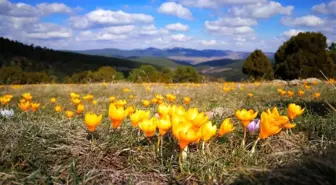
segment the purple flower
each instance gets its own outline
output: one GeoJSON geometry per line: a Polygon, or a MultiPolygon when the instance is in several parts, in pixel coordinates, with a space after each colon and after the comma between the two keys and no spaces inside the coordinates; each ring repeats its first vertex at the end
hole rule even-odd
{"type": "Polygon", "coordinates": [[[247,129],[250,130],[248,131],[253,133],[259,130],[260,124],[260,119],[256,119],[252,121],[248,124],[247,129]]]}

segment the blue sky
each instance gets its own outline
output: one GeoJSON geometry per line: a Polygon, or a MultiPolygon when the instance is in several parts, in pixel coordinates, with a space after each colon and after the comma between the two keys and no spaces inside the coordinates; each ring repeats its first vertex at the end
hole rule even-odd
{"type": "Polygon", "coordinates": [[[160,0],[115,0],[0,0],[0,36],[20,41],[25,43],[39,45],[57,49],[77,50],[107,48],[131,49],[153,47],[161,48],[184,47],[199,49],[228,49],[238,51],[250,51],[257,49],[274,52],[287,39],[303,31],[320,31],[326,35],[329,43],[336,40],[336,0],[329,1],[315,0],[280,0],[276,1],[262,0],[170,0],[166,1],[160,0]]]}

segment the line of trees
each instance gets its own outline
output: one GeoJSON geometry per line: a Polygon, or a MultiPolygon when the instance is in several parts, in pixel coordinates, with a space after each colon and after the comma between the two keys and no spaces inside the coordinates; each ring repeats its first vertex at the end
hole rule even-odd
{"type": "Polygon", "coordinates": [[[151,65],[143,65],[139,68],[132,69],[127,78],[126,78],[123,73],[119,72],[114,68],[110,66],[101,66],[98,70],[94,71],[85,71],[74,73],[70,76],[66,76],[61,80],[57,80],[57,76],[50,75],[46,72],[25,72],[17,65],[13,66],[5,66],[0,69],[0,84],[26,84],[49,83],[54,83],[58,82],[67,83],[86,83],[105,82],[124,81],[128,81],[137,83],[148,82],[159,82],[163,83],[184,82],[193,82],[198,83],[202,81],[202,77],[193,67],[189,66],[181,66],[174,70],[168,68],[164,68],[159,70],[151,65]]]}
{"type": "Polygon", "coordinates": [[[280,46],[275,55],[275,63],[273,66],[271,62],[261,50],[256,50],[250,54],[250,55],[245,61],[242,70],[244,74],[248,75],[251,80],[258,80],[262,79],[269,80],[276,78],[286,80],[314,77],[317,78],[324,78],[321,71],[328,77],[336,77],[336,43],[332,43],[328,48],[326,38],[323,34],[314,32],[303,32],[291,38],[280,46]]]}
{"type": "Polygon", "coordinates": [[[163,83],[184,82],[193,82],[198,83],[202,81],[202,77],[193,67],[189,66],[181,66],[174,70],[172,70],[169,68],[158,69],[150,65],[143,65],[139,68],[132,69],[127,78],[126,79],[124,75],[113,68],[108,66],[104,66],[100,68],[96,71],[86,71],[75,73],[70,77],[66,77],[64,81],[66,83],[76,83],[99,82],[109,82],[122,80],[124,81],[128,81],[136,83],[149,82],[159,82],[163,83]]]}

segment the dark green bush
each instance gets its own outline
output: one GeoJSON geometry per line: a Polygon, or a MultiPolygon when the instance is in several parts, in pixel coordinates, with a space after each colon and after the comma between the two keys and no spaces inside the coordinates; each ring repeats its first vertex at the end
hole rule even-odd
{"type": "Polygon", "coordinates": [[[325,74],[330,77],[335,76],[335,65],[333,60],[326,49],[327,47],[326,38],[323,34],[314,32],[305,32],[292,37],[281,46],[277,51],[275,55],[276,66],[275,67],[275,74],[277,78],[286,79],[293,79],[314,77],[319,78],[324,78],[320,71],[320,70],[325,74]]]}
{"type": "Polygon", "coordinates": [[[250,79],[259,80],[263,79],[267,80],[271,80],[274,78],[274,74],[271,62],[270,61],[264,53],[260,50],[254,50],[256,51],[252,52],[244,62],[242,70],[244,74],[246,74],[250,79]]]}

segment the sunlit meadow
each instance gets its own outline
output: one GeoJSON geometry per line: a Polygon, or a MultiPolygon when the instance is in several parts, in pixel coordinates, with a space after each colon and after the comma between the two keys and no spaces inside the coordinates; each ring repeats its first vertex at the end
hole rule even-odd
{"type": "Polygon", "coordinates": [[[147,184],[256,184],[291,178],[299,170],[315,174],[314,178],[318,178],[322,175],[331,175],[334,160],[327,156],[335,149],[336,139],[336,118],[335,109],[336,91],[333,79],[327,81],[303,81],[293,84],[287,84],[272,82],[238,83],[170,84],[137,84],[121,83],[77,84],[13,85],[0,87],[1,104],[0,117],[0,174],[1,184],[147,184]]]}

